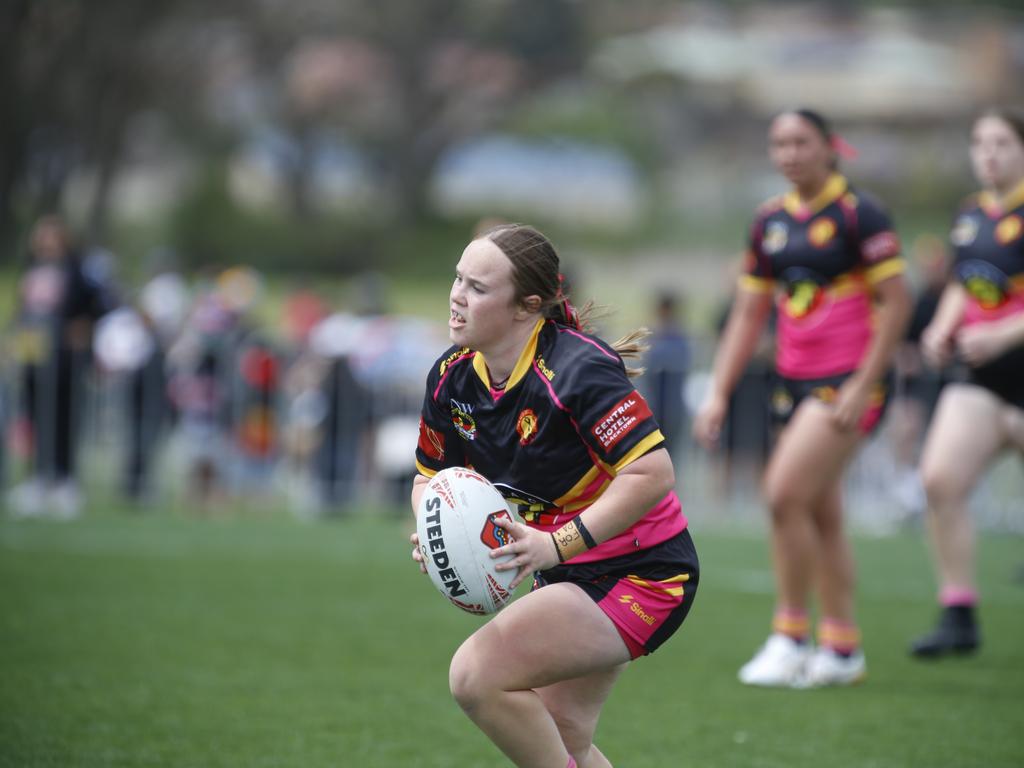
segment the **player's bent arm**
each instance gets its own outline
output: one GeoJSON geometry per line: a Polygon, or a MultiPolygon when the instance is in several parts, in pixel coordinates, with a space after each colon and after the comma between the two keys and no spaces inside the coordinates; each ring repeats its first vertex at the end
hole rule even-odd
{"type": "Polygon", "coordinates": [[[733,306],[730,312],[720,345],[715,356],[713,368],[713,396],[728,400],[757,345],[770,312],[773,296],[771,292],[747,289],[741,285],[737,290],[733,306]]]}
{"type": "Polygon", "coordinates": [[[414,516],[418,509],[421,497],[430,479],[422,474],[417,474],[414,478],[411,493],[411,505],[414,516]]]}
{"type": "Polygon", "coordinates": [[[949,283],[944,290],[932,320],[922,333],[921,342],[923,356],[933,366],[940,367],[948,362],[951,355],[954,335],[962,320],[966,306],[967,298],[964,288],[959,283],[949,283]]]}
{"type": "Polygon", "coordinates": [[[495,523],[512,534],[513,542],[491,551],[491,558],[497,558],[512,554],[514,558],[495,565],[496,570],[519,570],[509,588],[514,589],[534,571],[547,569],[573,557],[624,530],[641,518],[675,486],[674,470],[667,451],[662,448],[646,454],[622,468],[599,499],[586,510],[554,533],[547,533],[508,519],[498,519],[495,523]]]}
{"type": "Polygon", "coordinates": [[[868,388],[884,376],[885,372],[892,363],[898,345],[905,335],[905,331],[912,311],[912,301],[905,279],[900,275],[895,275],[882,281],[875,286],[875,298],[878,305],[874,337],[854,377],[868,388]]]}
{"type": "Polygon", "coordinates": [[[675,486],[674,468],[667,449],[659,448],[641,456],[621,469],[597,501],[580,514],[579,518],[594,540],[598,544],[620,533],[638,521],[675,486]]]}

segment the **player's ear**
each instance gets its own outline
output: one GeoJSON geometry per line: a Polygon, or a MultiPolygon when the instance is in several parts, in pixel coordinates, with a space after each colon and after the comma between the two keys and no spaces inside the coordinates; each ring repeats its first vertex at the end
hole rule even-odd
{"type": "Polygon", "coordinates": [[[530,314],[534,314],[540,311],[543,302],[540,296],[536,295],[531,295],[522,299],[520,303],[520,310],[523,314],[523,317],[530,314]]]}

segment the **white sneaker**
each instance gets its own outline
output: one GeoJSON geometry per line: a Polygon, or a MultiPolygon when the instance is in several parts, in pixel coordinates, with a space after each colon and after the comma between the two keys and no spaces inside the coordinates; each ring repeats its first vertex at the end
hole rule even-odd
{"type": "Polygon", "coordinates": [[[808,643],[802,644],[783,634],[773,633],[768,639],[755,656],[740,669],[738,675],[740,682],[749,685],[761,686],[794,687],[803,679],[806,667],[811,657],[811,649],[808,643]]]}
{"type": "Polygon", "coordinates": [[[32,478],[12,488],[8,495],[8,502],[11,508],[12,515],[19,517],[34,517],[42,515],[45,511],[45,500],[46,490],[45,485],[40,479],[32,478]]]}
{"type": "Polygon", "coordinates": [[[852,685],[863,681],[866,676],[866,661],[863,653],[859,650],[848,656],[843,656],[828,648],[819,647],[813,654],[807,665],[804,678],[797,687],[812,687],[852,685]]]}
{"type": "Polygon", "coordinates": [[[57,519],[62,520],[71,520],[76,518],[81,514],[82,504],[82,497],[75,482],[67,480],[55,485],[50,491],[48,499],[52,515],[57,519]]]}

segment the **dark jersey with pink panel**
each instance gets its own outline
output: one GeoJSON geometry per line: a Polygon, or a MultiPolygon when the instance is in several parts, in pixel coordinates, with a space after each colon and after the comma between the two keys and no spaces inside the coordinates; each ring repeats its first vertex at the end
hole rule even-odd
{"type": "MultiPolygon", "coordinates": [[[[962,321],[964,326],[996,322],[1007,318],[1024,316],[1024,182],[1002,202],[985,192],[971,198],[963,206],[951,232],[951,241],[955,250],[954,277],[965,289],[967,301],[962,321]]],[[[992,360],[971,370],[971,381],[991,390],[1011,404],[1024,408],[1024,346],[1018,345],[992,360]]]]}
{"type": "Polygon", "coordinates": [[[752,291],[778,293],[777,370],[783,377],[802,380],[827,378],[856,371],[871,342],[873,333],[872,286],[905,270],[900,254],[900,243],[887,213],[874,199],[850,185],[844,176],[833,173],[817,198],[804,204],[794,192],[769,200],[760,207],[751,228],[745,273],[741,278],[741,288],[752,291]]]}
{"type": "MultiPolygon", "coordinates": [[[[419,471],[428,477],[449,466],[469,466],[486,476],[519,511],[529,525],[552,532],[595,502],[622,468],[665,442],[647,404],[627,377],[621,357],[602,340],[548,320],[538,322],[503,391],[492,389],[484,356],[465,348],[450,348],[433,366],[427,378],[416,459],[419,471]]],[[[652,547],[680,533],[687,525],[678,497],[673,490],[628,529],[569,561],[573,563],[596,561],[652,547]]]]}

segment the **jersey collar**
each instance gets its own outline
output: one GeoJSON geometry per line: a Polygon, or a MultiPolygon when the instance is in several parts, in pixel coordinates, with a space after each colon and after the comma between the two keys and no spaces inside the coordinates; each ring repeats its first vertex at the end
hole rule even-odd
{"type": "Polygon", "coordinates": [[[989,191],[982,191],[979,195],[979,204],[990,216],[999,217],[1010,211],[1024,204],[1024,179],[1010,191],[1006,196],[1001,198],[989,191]]]}
{"type": "MultiPolygon", "coordinates": [[[[546,322],[542,317],[536,323],[529,339],[523,349],[505,387],[506,392],[517,384],[528,372],[536,353],[539,332],[546,322]]],[[[478,376],[485,386],[490,389],[491,384],[485,358],[482,353],[476,352],[473,361],[473,366],[478,376]]]]}
{"type": "Polygon", "coordinates": [[[805,202],[801,200],[796,190],[791,190],[784,195],[783,204],[786,211],[796,219],[805,219],[819,212],[828,205],[837,200],[847,191],[848,183],[845,177],[837,172],[830,175],[821,191],[812,199],[805,202]]]}

